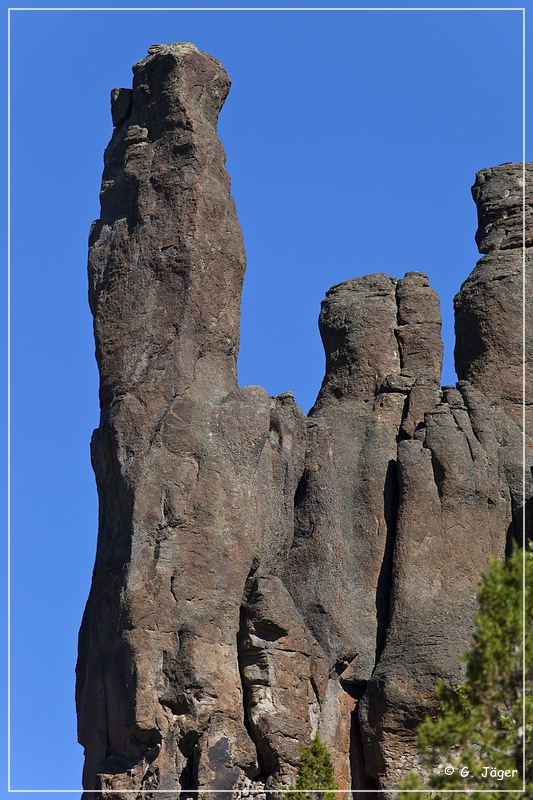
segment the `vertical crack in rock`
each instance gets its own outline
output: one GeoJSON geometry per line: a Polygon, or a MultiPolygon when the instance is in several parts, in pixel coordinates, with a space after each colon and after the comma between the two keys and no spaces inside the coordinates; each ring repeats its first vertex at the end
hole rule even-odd
{"type": "Polygon", "coordinates": [[[306,419],[289,392],[272,399],[260,386],[238,387],[236,375],[244,249],[215,125],[231,82],[219,62],[187,43],[154,46],[134,68],[133,88],[112,90],[113,135],[105,154],[100,217],[90,230],[89,291],[100,376],[101,419],[90,446],[99,495],[99,534],[92,585],[80,632],[77,677],[78,730],[85,752],[83,783],[87,800],[118,798],[141,788],[150,797],[218,790],[224,795],[285,787],[295,779],[301,744],[317,731],[331,750],[340,789],[392,789],[417,760],[414,738],[417,723],[434,708],[433,685],[439,677],[454,686],[463,676],[460,655],[471,644],[477,583],[491,553],[501,557],[520,536],[524,503],[530,532],[532,442],[528,437],[526,495],[522,490],[521,368],[527,357],[527,437],[531,434],[532,309],[527,305],[526,352],[521,343],[521,257],[530,265],[530,185],[527,189],[528,224],[525,255],[521,248],[522,165],[508,164],[478,173],[473,191],[479,214],[478,242],[483,256],[455,298],[458,386],[439,388],[442,353],[438,299],[423,273],[409,271],[401,281],[378,273],[333,286],[323,301],[319,323],[326,355],[326,374],[315,405],[306,419]]]}
{"type": "Polygon", "coordinates": [[[383,490],[384,506],[384,514],[387,530],[382,562],[376,588],[376,605],[377,623],[376,640],[375,663],[379,661],[385,642],[386,635],[390,624],[390,610],[392,583],[393,554],[396,535],[396,528],[398,509],[398,499],[399,495],[397,469],[396,461],[390,460],[388,467],[383,490]]]}
{"type": "Polygon", "coordinates": [[[423,425],[425,411],[430,409],[438,402],[442,367],[443,345],[440,334],[441,330],[441,320],[438,296],[429,286],[427,275],[420,272],[408,272],[397,285],[396,294],[398,321],[397,336],[399,347],[401,370],[400,375],[405,379],[408,390],[406,408],[401,428],[404,436],[412,437],[418,426],[423,425]]]}
{"type": "Polygon", "coordinates": [[[256,764],[248,777],[260,781],[264,781],[268,774],[262,761],[260,749],[252,722],[250,694],[245,673],[245,669],[247,665],[247,654],[249,656],[250,644],[248,639],[246,626],[248,601],[254,582],[254,578],[259,566],[259,559],[254,559],[246,580],[243,592],[242,604],[240,610],[239,630],[237,636],[237,653],[241,683],[243,710],[243,721],[250,738],[256,750],[256,764]]]}
{"type": "Polygon", "coordinates": [[[357,790],[364,790],[364,797],[368,800],[378,800],[379,796],[370,790],[379,790],[379,783],[377,779],[369,774],[366,767],[359,715],[359,709],[357,704],[351,714],[350,737],[350,765],[352,781],[352,796],[357,797],[357,790]]]}

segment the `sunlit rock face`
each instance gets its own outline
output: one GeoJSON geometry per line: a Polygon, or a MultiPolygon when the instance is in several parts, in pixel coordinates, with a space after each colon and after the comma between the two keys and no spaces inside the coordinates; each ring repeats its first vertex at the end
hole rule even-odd
{"type": "Polygon", "coordinates": [[[105,154],[100,217],[92,226],[89,251],[89,290],[100,375],[101,420],[91,445],[100,503],[98,545],[92,585],[80,633],[77,684],[79,738],[85,749],[85,798],[155,797],[176,797],[176,792],[212,789],[235,794],[286,787],[294,780],[301,746],[318,731],[331,750],[340,789],[387,789],[415,762],[414,728],[431,706],[436,678],[455,684],[463,676],[460,657],[471,641],[476,585],[490,553],[500,556],[521,533],[522,496],[520,367],[522,363],[521,314],[520,164],[479,172],[473,194],[479,206],[482,258],[456,298],[458,387],[440,388],[441,352],[439,301],[422,272],[410,272],[401,280],[377,273],[332,287],[322,305],[320,328],[326,353],[326,374],[315,405],[307,419],[288,392],[272,399],[261,387],[238,387],[236,375],[244,249],[216,124],[231,82],[219,62],[189,43],[154,46],[134,68],[133,88],[112,90],[113,135],[105,154]]]}

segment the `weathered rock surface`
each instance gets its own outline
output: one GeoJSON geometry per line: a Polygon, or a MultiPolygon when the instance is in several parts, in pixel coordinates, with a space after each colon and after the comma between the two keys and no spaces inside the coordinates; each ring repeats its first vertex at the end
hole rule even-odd
{"type": "MultiPolygon", "coordinates": [[[[113,93],[116,127],[105,157],[101,216],[91,231],[89,270],[101,388],[101,423],[93,438],[92,453],[100,497],[100,530],[93,584],[81,630],[78,675],[79,736],[87,751],[83,785],[90,789],[230,789],[260,775],[256,742],[250,735],[237,644],[244,590],[253,567],[258,576],[272,573],[283,560],[293,537],[293,498],[303,466],[306,421],[289,394],[273,400],[259,387],[237,388],[235,365],[239,333],[239,308],[245,258],[221,146],[215,133],[216,118],[230,84],[220,64],[188,43],[162,47],[134,67],[134,89],[127,104],[122,91],[113,93]]],[[[272,747],[286,753],[279,739],[306,735],[302,725],[269,733],[272,747]]],[[[302,670],[301,682],[309,681],[310,642],[297,658],[292,672],[302,670]]],[[[315,698],[308,690],[308,730],[312,730],[315,698]]],[[[288,632],[299,622],[284,619],[288,632]]]]}
{"type": "Polygon", "coordinates": [[[533,460],[533,310],[529,299],[533,293],[532,250],[533,165],[508,163],[478,172],[472,192],[478,208],[478,229],[476,238],[482,257],[455,297],[456,333],[456,367],[459,378],[469,382],[488,399],[490,407],[483,410],[470,409],[482,431],[484,445],[488,446],[488,429],[497,440],[490,448],[497,451],[500,467],[511,494],[513,517],[509,534],[518,541],[522,540],[524,493],[523,479],[525,466],[526,528],[531,531],[531,503],[526,501],[533,494],[530,464],[533,460]],[[526,433],[526,464],[522,456],[522,429],[526,433]]]}
{"type": "Polygon", "coordinates": [[[303,478],[296,496],[295,540],[287,561],[286,581],[309,625],[344,681],[359,687],[370,678],[388,626],[391,558],[397,506],[396,454],[398,438],[422,423],[421,402],[424,395],[435,404],[439,386],[442,350],[438,300],[422,273],[410,273],[401,281],[380,274],[352,280],[330,289],[322,306],[320,326],[326,352],[326,376],[316,404],[308,419],[309,451],[303,478]],[[431,349],[431,359],[424,358],[426,350],[431,349]]]}
{"type": "Polygon", "coordinates": [[[413,439],[399,442],[398,450],[399,500],[393,561],[391,616],[385,648],[371,678],[361,707],[367,769],[386,787],[393,787],[402,773],[416,764],[412,739],[414,728],[433,707],[432,688],[439,677],[455,685],[463,674],[459,654],[468,650],[475,608],[475,588],[490,554],[504,556],[506,531],[511,519],[509,496],[493,462],[478,440],[460,391],[451,389],[444,394],[443,402],[425,413],[425,426],[413,439]]]}
{"type": "MultiPolygon", "coordinates": [[[[521,542],[524,531],[523,503],[530,505],[533,493],[531,470],[533,455],[527,448],[529,463],[522,464],[522,402],[524,387],[527,395],[525,411],[528,421],[533,397],[529,368],[533,345],[533,315],[526,305],[526,328],[522,328],[523,286],[530,291],[529,250],[522,250],[522,165],[508,164],[478,173],[472,194],[478,205],[479,227],[476,239],[482,252],[490,253],[482,258],[455,298],[457,388],[445,387],[441,402],[433,408],[427,405],[424,426],[398,445],[399,498],[392,576],[391,617],[385,649],[374,671],[360,708],[367,771],[385,787],[393,787],[404,770],[417,766],[412,734],[418,722],[433,709],[432,688],[439,677],[455,686],[464,675],[459,654],[469,649],[475,606],[474,589],[490,554],[503,558],[513,539],[521,542]],[[522,379],[524,348],[528,368],[525,384],[522,379]]],[[[526,511],[526,535],[531,537],[531,510],[526,511]]],[[[526,245],[531,235],[531,216],[527,217],[526,245]]],[[[528,188],[526,208],[532,207],[528,188]]]]}
{"type": "MultiPolygon", "coordinates": [[[[530,297],[533,287],[531,264],[532,227],[529,223],[533,201],[533,165],[504,164],[498,167],[483,170],[477,174],[472,191],[478,206],[478,229],[476,237],[480,252],[485,254],[463,285],[455,300],[457,341],[455,351],[457,373],[460,380],[467,380],[480,389],[492,403],[520,424],[522,420],[524,392],[523,370],[524,360],[528,371],[526,385],[531,386],[531,365],[533,361],[531,326],[532,314],[530,304],[524,300],[530,297]],[[528,223],[523,232],[523,199],[528,223]],[[524,343],[522,320],[524,302],[526,334],[524,343]],[[524,232],[526,248],[521,247],[524,232]],[[526,190],[523,197],[524,179],[526,190]]],[[[532,397],[526,396],[527,427],[530,431],[533,420],[532,397]]]]}
{"type": "MultiPolygon", "coordinates": [[[[332,752],[340,788],[393,789],[400,774],[416,763],[414,728],[431,706],[436,678],[455,684],[463,676],[459,654],[469,647],[477,583],[490,553],[502,557],[511,540],[521,537],[523,507],[533,489],[522,490],[521,165],[504,165],[478,174],[474,191],[480,218],[478,241],[484,255],[456,298],[458,386],[439,389],[442,354],[439,301],[422,272],[410,272],[401,280],[380,274],[350,280],[328,291],[319,319],[326,355],[326,374],[317,401],[307,420],[289,392],[271,399],[261,387],[237,387],[240,298],[246,258],[215,123],[231,83],[219,62],[189,44],[154,45],[134,69],[133,89],[112,90],[113,136],[105,154],[100,216],[90,235],[89,280],[100,376],[101,420],[93,436],[92,455],[100,501],[98,546],[92,586],[80,633],[77,685],[79,738],[85,749],[85,797],[133,798],[135,788],[159,798],[202,789],[249,792],[286,786],[294,779],[300,748],[318,730],[332,752]]],[[[531,348],[531,324],[527,326],[526,348],[531,348]]]]}

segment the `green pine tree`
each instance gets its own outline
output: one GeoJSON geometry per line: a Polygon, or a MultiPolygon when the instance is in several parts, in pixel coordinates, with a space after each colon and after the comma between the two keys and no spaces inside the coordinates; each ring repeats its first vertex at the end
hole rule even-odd
{"type": "Polygon", "coordinates": [[[295,786],[291,786],[291,790],[299,790],[287,795],[287,800],[334,800],[335,796],[334,791],[323,791],[327,790],[336,790],[338,786],[334,774],[331,756],[326,746],[322,741],[317,733],[313,738],[310,746],[302,745],[298,767],[298,773],[295,786]],[[323,790],[318,792],[315,790],[323,790]]]}
{"type": "Polygon", "coordinates": [[[533,603],[529,593],[533,585],[533,552],[516,549],[505,564],[492,560],[478,591],[479,609],[473,647],[466,657],[467,675],[466,683],[453,692],[440,683],[435,689],[441,704],[441,715],[435,720],[427,718],[418,729],[417,739],[423,764],[429,778],[410,773],[401,788],[415,790],[429,787],[433,792],[420,791],[420,795],[401,791],[397,800],[419,800],[430,797],[439,798],[450,790],[459,790],[453,800],[466,800],[467,796],[462,790],[486,790],[482,800],[506,800],[512,796],[502,790],[520,791],[525,780],[527,797],[533,798],[533,753],[526,750],[525,775],[523,769],[524,742],[531,744],[533,733],[533,698],[530,693],[533,683],[533,603]],[[523,577],[527,588],[524,608],[523,577]],[[525,655],[523,616],[525,610],[525,655]]]}

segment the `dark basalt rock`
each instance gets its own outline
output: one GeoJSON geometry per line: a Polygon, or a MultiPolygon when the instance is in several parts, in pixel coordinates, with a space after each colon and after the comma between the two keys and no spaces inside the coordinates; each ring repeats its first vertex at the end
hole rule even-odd
{"type": "Polygon", "coordinates": [[[478,172],[472,192],[478,206],[479,227],[476,238],[481,253],[485,253],[455,298],[456,336],[455,359],[459,380],[468,380],[488,397],[493,405],[501,409],[518,424],[522,423],[523,400],[526,402],[526,427],[530,433],[533,420],[532,399],[528,391],[524,399],[523,365],[527,369],[525,386],[530,387],[532,382],[533,338],[531,334],[533,319],[531,304],[527,302],[533,290],[530,249],[533,242],[531,221],[533,173],[533,164],[505,164],[478,172]],[[523,229],[523,205],[526,212],[526,225],[523,229]]]}
{"type": "Polygon", "coordinates": [[[478,210],[478,228],[475,238],[480,253],[487,254],[495,250],[522,249],[523,245],[527,248],[533,246],[533,231],[530,224],[533,205],[531,190],[531,180],[533,172],[533,164],[506,163],[495,167],[484,169],[477,173],[475,182],[472,188],[472,195],[478,210]]]}
{"type": "MultiPolygon", "coordinates": [[[[92,585],[80,633],[77,684],[79,739],[85,749],[85,798],[127,798],[126,790],[185,792],[214,788],[229,793],[287,787],[294,778],[300,747],[318,731],[332,751],[340,789],[391,789],[416,760],[415,725],[433,706],[433,685],[439,677],[454,685],[462,676],[460,654],[468,648],[473,627],[476,585],[491,553],[501,557],[521,532],[522,509],[533,493],[530,482],[522,494],[521,165],[504,165],[479,173],[474,190],[480,221],[478,240],[484,255],[456,298],[458,386],[439,388],[442,353],[439,302],[423,273],[410,272],[401,280],[377,273],[332,287],[322,305],[320,327],[326,353],[326,376],[307,420],[289,392],[271,399],[261,387],[237,387],[240,299],[246,258],[215,123],[231,82],[219,62],[188,43],[151,46],[149,56],[134,66],[133,89],[112,90],[113,135],[105,155],[100,214],[90,234],[89,280],[100,380],[101,419],[91,445],[100,501],[98,545],[92,585]]],[[[531,324],[526,327],[526,354],[531,353],[531,324]]]]}
{"type": "MultiPolygon", "coordinates": [[[[522,247],[522,165],[508,164],[479,172],[472,193],[478,205],[479,227],[476,239],[484,255],[455,298],[457,388],[446,387],[441,402],[433,408],[427,405],[423,425],[410,440],[398,444],[399,499],[392,575],[391,618],[385,649],[375,669],[360,708],[367,770],[385,787],[393,787],[408,768],[417,768],[413,731],[425,714],[435,710],[431,691],[438,677],[455,686],[464,677],[460,655],[469,649],[475,610],[475,589],[490,554],[502,558],[514,541],[522,542],[523,533],[531,539],[532,452],[526,448],[530,462],[522,464],[522,412],[526,420],[526,432],[530,433],[531,383],[529,365],[533,347],[531,309],[526,305],[526,327],[522,327],[523,289],[531,286],[529,249],[522,247]],[[527,368],[525,386],[523,378],[524,343],[527,368]],[[528,506],[523,530],[523,504],[528,506]],[[526,390],[526,408],[521,402],[526,390]]],[[[532,218],[528,214],[525,244],[530,244],[532,218]]],[[[532,206],[527,185],[526,210],[532,206]]],[[[526,174],[531,177],[532,165],[526,165],[526,174]]]]}
{"type": "Polygon", "coordinates": [[[360,686],[369,679],[382,646],[389,616],[389,588],[398,494],[396,456],[398,440],[422,421],[419,402],[425,395],[432,406],[437,401],[442,353],[438,299],[422,273],[410,273],[401,281],[380,274],[352,280],[330,289],[322,306],[320,326],[326,353],[326,376],[308,424],[309,446],[303,483],[296,498],[295,540],[285,570],[287,583],[309,625],[333,663],[350,663],[350,681],[360,686]],[[423,358],[427,349],[431,349],[431,359],[423,358]],[[418,391],[418,410],[412,399],[418,391]]]}

